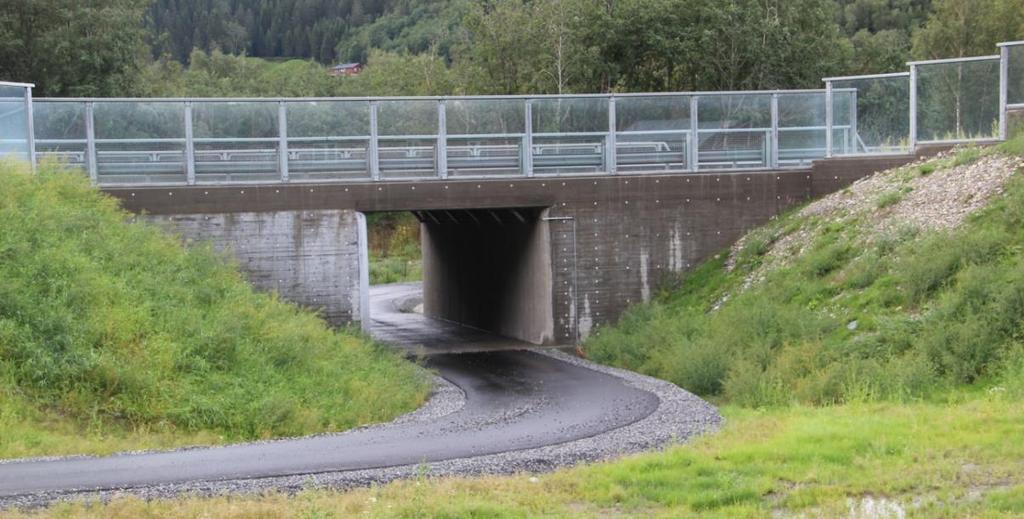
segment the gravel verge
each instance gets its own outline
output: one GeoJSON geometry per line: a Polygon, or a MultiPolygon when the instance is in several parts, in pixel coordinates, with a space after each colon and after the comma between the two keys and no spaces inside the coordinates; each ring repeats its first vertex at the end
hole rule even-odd
{"type": "MultiPolygon", "coordinates": [[[[35,507],[66,500],[106,500],[129,495],[150,499],[231,494],[253,494],[268,491],[295,492],[306,489],[345,489],[386,483],[394,480],[421,477],[492,475],[545,472],[582,463],[598,461],[682,443],[698,435],[717,429],[723,420],[713,406],[671,383],[625,370],[604,366],[551,349],[535,348],[530,351],[622,379],[627,385],[656,395],[660,401],[657,409],[646,417],[629,425],[586,438],[542,447],[467,458],[375,469],[250,479],[202,481],[97,492],[74,493],[60,492],[0,499],[0,507],[35,507]]],[[[465,404],[465,394],[454,385],[439,378],[434,394],[424,406],[389,423],[367,426],[371,429],[434,420],[459,410],[465,404]]]]}

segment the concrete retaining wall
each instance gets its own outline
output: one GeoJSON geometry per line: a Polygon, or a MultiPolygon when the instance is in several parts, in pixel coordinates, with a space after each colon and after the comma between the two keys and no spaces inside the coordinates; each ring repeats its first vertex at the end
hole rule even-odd
{"type": "Polygon", "coordinates": [[[209,241],[216,249],[227,252],[235,257],[251,283],[258,289],[277,292],[284,299],[321,311],[328,322],[338,325],[354,322],[367,326],[367,304],[368,270],[364,259],[367,244],[365,218],[361,213],[350,210],[314,210],[310,211],[291,211],[149,215],[144,217],[180,235],[187,241],[209,241]]]}

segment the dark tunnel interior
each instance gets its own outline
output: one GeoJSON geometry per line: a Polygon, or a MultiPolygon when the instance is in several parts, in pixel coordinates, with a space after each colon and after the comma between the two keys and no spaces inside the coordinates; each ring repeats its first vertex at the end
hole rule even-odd
{"type": "Polygon", "coordinates": [[[424,313],[429,316],[456,322],[534,344],[549,344],[553,342],[552,281],[550,238],[547,223],[543,220],[544,208],[515,208],[412,211],[420,222],[423,260],[424,313]]]}

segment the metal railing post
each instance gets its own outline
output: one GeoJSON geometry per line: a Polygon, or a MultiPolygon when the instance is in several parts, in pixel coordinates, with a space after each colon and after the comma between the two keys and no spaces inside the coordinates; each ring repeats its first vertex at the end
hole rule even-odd
{"type": "Polygon", "coordinates": [[[27,137],[28,155],[31,171],[35,173],[36,163],[36,155],[34,133],[34,121],[33,108],[32,87],[25,87],[25,108],[27,120],[27,137]]]}
{"type": "Polygon", "coordinates": [[[999,89],[999,139],[1004,141],[1007,137],[1007,116],[1009,69],[1009,47],[1004,45],[999,47],[1000,55],[1000,63],[999,72],[1000,76],[999,89]]]}
{"type": "Polygon", "coordinates": [[[845,134],[848,142],[844,150],[846,153],[857,154],[857,127],[858,125],[857,110],[859,99],[858,91],[855,91],[850,94],[850,103],[849,124],[845,134]]]}
{"type": "Polygon", "coordinates": [[[289,179],[288,140],[287,139],[287,121],[286,106],[284,101],[278,101],[278,121],[279,131],[278,140],[279,168],[280,178],[283,183],[287,183],[289,179]]]}
{"type": "Polygon", "coordinates": [[[444,179],[448,177],[447,156],[447,139],[446,116],[446,101],[443,99],[437,103],[438,126],[436,152],[437,153],[436,160],[437,173],[440,179],[444,179]]]}
{"type": "Polygon", "coordinates": [[[917,66],[913,64],[910,65],[909,94],[909,146],[912,153],[916,150],[917,140],[917,66]]]}
{"type": "Polygon", "coordinates": [[[831,81],[826,81],[825,98],[825,118],[826,134],[825,138],[826,152],[826,157],[830,159],[833,155],[834,116],[833,95],[833,85],[831,81]]]}
{"type": "Polygon", "coordinates": [[[692,96],[690,99],[690,134],[691,145],[688,151],[689,170],[696,172],[699,168],[699,149],[700,141],[699,137],[698,104],[698,96],[692,96]]]}
{"type": "Polygon", "coordinates": [[[370,101],[370,137],[368,153],[368,157],[370,173],[373,180],[380,180],[379,150],[378,133],[378,119],[379,105],[378,101],[370,101]]]}
{"type": "Polygon", "coordinates": [[[532,100],[528,99],[525,102],[525,117],[522,157],[522,165],[525,177],[533,177],[533,141],[532,112],[532,100]]]}
{"type": "Polygon", "coordinates": [[[771,94],[770,107],[771,128],[770,130],[769,162],[771,169],[777,169],[779,166],[779,94],[776,92],[771,94]]]}
{"type": "Polygon", "coordinates": [[[612,175],[616,174],[617,169],[616,126],[616,98],[611,95],[608,99],[608,133],[606,139],[606,150],[605,159],[607,172],[612,175]]]}
{"type": "Polygon", "coordinates": [[[94,103],[88,100],[85,104],[86,147],[87,167],[89,177],[92,183],[98,184],[98,172],[97,155],[95,137],[94,108],[94,103]]]}
{"type": "Polygon", "coordinates": [[[196,181],[195,154],[195,147],[193,125],[193,106],[191,101],[186,101],[184,105],[185,152],[186,182],[189,185],[194,185],[196,181]]]}

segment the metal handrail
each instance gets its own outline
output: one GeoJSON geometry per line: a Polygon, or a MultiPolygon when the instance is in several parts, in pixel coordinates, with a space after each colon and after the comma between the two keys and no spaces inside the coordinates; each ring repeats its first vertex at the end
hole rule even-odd
{"type": "MultiPolygon", "coordinates": [[[[499,171],[502,177],[516,171],[527,178],[536,174],[615,174],[620,166],[633,171],[645,167],[691,171],[714,169],[772,168],[804,163],[816,157],[893,151],[887,142],[906,142],[911,149],[917,144],[917,85],[919,68],[936,65],[998,60],[1000,64],[1000,132],[1005,133],[1005,110],[1024,107],[1006,98],[1008,49],[1024,41],[999,43],[1000,55],[909,61],[910,71],[823,78],[825,89],[517,95],[267,98],[234,97],[178,98],[42,98],[39,103],[74,103],[84,105],[85,139],[38,139],[30,148],[34,152],[38,143],[43,154],[65,154],[83,162],[93,178],[98,179],[112,170],[131,170],[130,160],[151,153],[152,160],[184,160],[186,183],[195,183],[197,175],[223,174],[229,180],[244,173],[230,171],[259,164],[252,175],[278,175],[279,182],[289,182],[290,163],[298,174],[327,175],[336,168],[374,179],[461,176],[499,171]],[[96,108],[117,103],[179,104],[184,137],[158,138],[100,138],[96,136],[96,108]],[[862,89],[841,86],[841,82],[903,80],[909,82],[909,135],[882,135],[869,145],[859,130],[866,121],[858,121],[862,89]],[[207,105],[237,105],[243,103],[277,105],[273,134],[266,137],[194,137],[197,110],[207,105]],[[329,112],[333,103],[349,103],[360,106],[356,130],[368,123],[368,135],[347,135],[288,135],[289,108],[320,104],[329,112]],[[446,114],[457,102],[515,100],[520,113],[511,119],[519,131],[484,133],[451,133],[446,114]],[[676,120],[663,120],[657,129],[619,128],[615,121],[629,100],[648,98],[679,98],[686,115],[676,120]],[[434,114],[426,126],[437,128],[431,133],[400,134],[382,131],[381,116],[398,102],[423,102],[434,114]],[[780,99],[805,94],[816,96],[814,103],[824,102],[825,124],[788,126],[780,120],[780,99]],[[767,125],[744,128],[734,114],[717,116],[711,121],[701,120],[711,101],[737,96],[754,99],[756,106],[749,113],[771,120],[767,125]],[[583,131],[534,131],[537,122],[556,114],[554,128],[570,127],[561,119],[560,102],[570,103],[581,100],[594,100],[583,105],[583,131]],[[171,144],[184,144],[183,150],[110,150],[111,145],[171,144]],[[242,149],[211,150],[217,144],[262,144],[242,149]],[[61,145],[83,146],[82,150],[60,150],[61,145]],[[746,134],[753,137],[734,139],[725,136],[746,134]],[[851,113],[835,114],[839,105],[851,113]],[[822,148],[820,131],[825,134],[822,148]]],[[[26,83],[0,83],[31,88],[26,83]]],[[[569,104],[568,115],[580,107],[569,104]]],[[[486,112],[486,107],[473,107],[472,111],[486,112]]],[[[165,164],[158,169],[164,176],[165,164]]]]}

